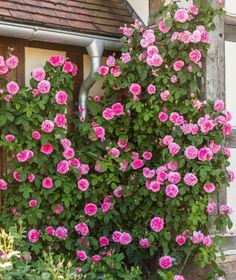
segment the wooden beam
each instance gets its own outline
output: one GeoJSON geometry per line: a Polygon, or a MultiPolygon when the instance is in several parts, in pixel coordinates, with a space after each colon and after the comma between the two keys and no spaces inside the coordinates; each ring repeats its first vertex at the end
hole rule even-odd
{"type": "Polygon", "coordinates": [[[229,135],[226,139],[226,141],[227,147],[232,148],[236,148],[236,128],[233,128],[231,135],[229,135]]]}

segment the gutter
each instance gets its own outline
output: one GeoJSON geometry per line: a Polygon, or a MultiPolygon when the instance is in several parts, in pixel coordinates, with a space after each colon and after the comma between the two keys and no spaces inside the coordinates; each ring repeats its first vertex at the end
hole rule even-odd
{"type": "Polygon", "coordinates": [[[82,114],[82,118],[86,118],[87,100],[88,95],[90,89],[95,82],[94,74],[96,73],[101,64],[101,60],[104,49],[117,51],[121,49],[122,44],[120,43],[119,39],[96,35],[92,35],[62,30],[30,25],[8,22],[4,21],[0,21],[0,35],[2,36],[20,38],[32,41],[40,41],[47,42],[77,46],[81,46],[86,48],[91,62],[91,70],[89,75],[84,81],[81,86],[79,94],[79,107],[83,110],[82,114]]]}

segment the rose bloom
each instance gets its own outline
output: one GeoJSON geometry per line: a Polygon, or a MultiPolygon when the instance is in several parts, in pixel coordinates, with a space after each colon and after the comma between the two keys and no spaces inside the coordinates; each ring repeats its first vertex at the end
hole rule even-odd
{"type": "Polygon", "coordinates": [[[85,205],[84,210],[85,214],[89,216],[94,216],[97,212],[97,207],[96,205],[92,203],[89,203],[85,205]]]}
{"type": "Polygon", "coordinates": [[[150,226],[152,230],[156,232],[160,232],[164,227],[164,219],[163,219],[159,217],[154,217],[151,221],[150,226]]]}
{"type": "Polygon", "coordinates": [[[179,172],[170,172],[168,175],[168,181],[172,184],[178,184],[180,182],[181,178],[181,176],[179,172]]]}
{"type": "Polygon", "coordinates": [[[114,156],[114,158],[118,158],[120,156],[120,152],[117,148],[113,148],[109,151],[109,155],[110,154],[114,156]]]}
{"type": "Polygon", "coordinates": [[[177,244],[181,246],[185,244],[186,240],[186,238],[184,236],[180,235],[179,234],[176,238],[176,242],[179,243],[177,244]]]}
{"type": "Polygon", "coordinates": [[[55,96],[55,100],[57,104],[62,105],[67,103],[68,97],[67,93],[64,91],[58,91],[55,96]]]}
{"type": "Polygon", "coordinates": [[[169,30],[172,28],[166,26],[165,21],[163,20],[159,22],[159,29],[162,33],[166,33],[170,31],[169,30]]]}
{"type": "Polygon", "coordinates": [[[223,215],[229,215],[233,213],[233,212],[232,208],[225,204],[226,205],[221,205],[220,208],[220,213],[223,215]]]}
{"type": "Polygon", "coordinates": [[[117,143],[120,148],[124,149],[127,145],[128,141],[127,140],[119,139],[117,143]]]}
{"type": "Polygon", "coordinates": [[[206,183],[203,188],[207,193],[211,193],[215,191],[215,185],[212,183],[206,183]]]}
{"type": "Polygon", "coordinates": [[[95,131],[96,137],[97,137],[101,139],[104,139],[105,133],[105,129],[101,126],[97,126],[99,127],[93,127],[94,133],[95,131]]]}
{"type": "Polygon", "coordinates": [[[53,151],[53,146],[49,143],[45,144],[45,145],[41,147],[40,151],[45,154],[48,155],[50,155],[53,151]]]}
{"type": "Polygon", "coordinates": [[[44,80],[45,78],[46,73],[45,73],[44,69],[40,67],[41,68],[35,68],[32,73],[32,75],[34,79],[34,80],[39,81],[44,80]]]}
{"type": "Polygon", "coordinates": [[[135,170],[142,168],[144,165],[144,164],[143,160],[139,159],[135,159],[131,164],[132,168],[135,170]]]}
{"type": "Polygon", "coordinates": [[[114,231],[112,235],[112,238],[115,243],[119,243],[120,235],[121,237],[122,233],[118,231],[114,231]]]}
{"type": "Polygon", "coordinates": [[[94,100],[96,103],[100,102],[100,97],[98,96],[94,96],[94,100]]]}
{"type": "Polygon", "coordinates": [[[14,94],[18,93],[19,89],[19,85],[15,82],[13,81],[9,81],[11,82],[7,83],[6,87],[9,94],[12,95],[16,95],[14,94]]]}
{"type": "Polygon", "coordinates": [[[169,256],[165,256],[161,258],[160,258],[159,262],[159,266],[164,269],[167,269],[172,267],[172,258],[169,256]]]}
{"type": "Polygon", "coordinates": [[[102,114],[102,115],[105,120],[109,120],[113,119],[113,118],[115,114],[113,110],[109,108],[105,108],[102,114]]]}
{"type": "Polygon", "coordinates": [[[45,94],[49,92],[51,87],[51,85],[49,81],[45,80],[41,80],[38,84],[37,89],[38,87],[38,89],[41,94],[45,94]]]}
{"type": "Polygon", "coordinates": [[[216,206],[217,206],[215,202],[209,202],[207,206],[207,210],[206,208],[207,213],[212,213],[216,210],[216,206]]]}
{"type": "Polygon", "coordinates": [[[158,115],[159,120],[163,123],[167,121],[169,117],[168,116],[165,112],[160,112],[158,115]]]}
{"type": "Polygon", "coordinates": [[[61,161],[57,164],[57,172],[61,174],[66,174],[69,170],[69,163],[65,160],[61,161]]]}
{"type": "Polygon", "coordinates": [[[66,159],[70,159],[74,157],[75,155],[74,149],[72,148],[66,148],[64,152],[63,151],[63,155],[66,159]]]}
{"type": "Polygon", "coordinates": [[[226,136],[230,135],[232,130],[232,126],[228,123],[226,123],[222,128],[222,133],[226,136]]]}
{"type": "Polygon", "coordinates": [[[53,181],[51,177],[47,177],[45,178],[44,178],[42,182],[42,186],[47,189],[51,189],[53,186],[53,181]]]}
{"type": "Polygon", "coordinates": [[[147,151],[146,150],[143,154],[143,158],[147,160],[151,160],[152,158],[152,153],[147,151]]]}
{"type": "Polygon", "coordinates": [[[38,231],[35,229],[31,229],[28,233],[28,238],[29,242],[34,243],[36,243],[39,239],[39,235],[40,237],[39,231],[38,231]]]}
{"type": "Polygon", "coordinates": [[[22,182],[21,181],[20,173],[16,171],[14,171],[13,174],[14,179],[18,182],[22,182]]]}
{"type": "Polygon", "coordinates": [[[131,243],[132,242],[132,238],[130,234],[125,232],[121,233],[121,235],[119,239],[120,244],[123,245],[127,245],[131,243]]]}
{"type": "Polygon", "coordinates": [[[56,210],[55,208],[54,213],[58,215],[62,212],[63,212],[64,208],[63,205],[59,204],[56,205],[56,210]]]}
{"type": "Polygon", "coordinates": [[[64,227],[58,227],[55,232],[55,235],[61,240],[65,240],[67,238],[68,232],[66,228],[64,227]]]}
{"type": "Polygon", "coordinates": [[[122,53],[121,57],[119,58],[121,59],[123,63],[128,63],[131,59],[130,53],[129,52],[127,53],[122,53]]]}
{"type": "Polygon", "coordinates": [[[212,243],[212,239],[208,236],[205,236],[202,241],[203,245],[207,247],[210,247],[211,243],[212,243]]]}
{"type": "Polygon", "coordinates": [[[71,146],[71,141],[69,139],[65,138],[63,139],[61,139],[60,142],[64,149],[70,148],[71,146]]]}
{"type": "Polygon", "coordinates": [[[174,70],[178,72],[179,70],[180,72],[185,64],[184,61],[180,60],[179,60],[175,62],[174,62],[173,66],[174,70]]]}
{"type": "Polygon", "coordinates": [[[201,243],[204,237],[203,233],[200,231],[196,232],[198,231],[194,231],[193,234],[194,235],[190,238],[192,242],[192,243],[196,244],[201,243]]]}
{"type": "Polygon", "coordinates": [[[66,125],[67,121],[66,116],[63,114],[57,114],[54,119],[54,123],[58,126],[56,127],[62,127],[66,125]]]}
{"type": "Polygon", "coordinates": [[[180,275],[175,275],[173,280],[185,280],[184,276],[180,275]]]}
{"type": "Polygon", "coordinates": [[[114,67],[116,62],[115,63],[115,59],[114,56],[110,56],[112,55],[108,56],[107,60],[106,61],[107,66],[110,67],[114,67]]]}
{"type": "Polygon", "coordinates": [[[0,190],[7,190],[8,186],[7,182],[5,180],[1,179],[0,180],[0,190]]]}
{"type": "Polygon", "coordinates": [[[55,56],[51,56],[48,61],[51,65],[55,67],[60,66],[62,66],[64,64],[65,60],[66,59],[62,56],[56,55],[55,56]]]}
{"type": "Polygon", "coordinates": [[[109,70],[110,69],[106,66],[100,66],[98,70],[98,73],[102,76],[106,76],[108,74],[109,70]]]}
{"type": "Polygon", "coordinates": [[[188,12],[184,9],[178,9],[175,13],[174,18],[175,20],[182,23],[186,22],[189,18],[188,12]]]}
{"type": "Polygon", "coordinates": [[[36,207],[37,205],[37,200],[30,200],[28,203],[29,206],[32,207],[36,207]]]}
{"type": "Polygon", "coordinates": [[[160,96],[163,101],[167,101],[170,94],[171,93],[167,90],[166,90],[162,92],[161,91],[160,96]]]}
{"type": "Polygon", "coordinates": [[[213,154],[212,150],[206,147],[202,148],[201,148],[198,153],[198,158],[200,161],[204,161],[208,160],[208,161],[212,160],[213,154]]]}
{"type": "Polygon", "coordinates": [[[29,173],[31,174],[28,174],[27,179],[28,177],[29,182],[32,182],[30,183],[34,182],[35,178],[35,175],[33,173],[29,173]]]}
{"type": "Polygon", "coordinates": [[[13,69],[17,67],[19,62],[18,56],[17,58],[15,55],[13,55],[11,56],[10,57],[6,59],[6,63],[7,67],[10,67],[8,68],[13,69]]]}
{"type": "Polygon", "coordinates": [[[41,136],[40,132],[36,131],[33,131],[31,136],[33,136],[31,137],[35,140],[39,140],[41,137],[41,136]]]}
{"type": "Polygon", "coordinates": [[[135,96],[139,95],[141,92],[141,86],[139,84],[133,83],[132,83],[129,88],[129,91],[135,96]]]}
{"type": "Polygon", "coordinates": [[[86,252],[82,250],[77,250],[76,253],[76,257],[82,261],[85,261],[87,258],[86,252]]]}
{"type": "Polygon", "coordinates": [[[79,180],[78,180],[77,184],[78,188],[82,191],[86,191],[89,187],[89,183],[87,179],[81,179],[79,180]]]}
{"type": "Polygon", "coordinates": [[[73,65],[70,61],[66,61],[64,65],[63,66],[62,72],[63,71],[65,73],[71,73],[73,70],[74,69],[73,65]]]}
{"type": "Polygon", "coordinates": [[[153,84],[149,84],[148,88],[147,89],[149,94],[155,94],[156,92],[156,88],[153,84]]]}
{"type": "Polygon", "coordinates": [[[27,150],[23,150],[22,152],[17,153],[16,157],[17,157],[18,162],[24,162],[31,159],[34,155],[34,154],[31,150],[25,149],[27,150]]]}
{"type": "Polygon", "coordinates": [[[99,238],[99,241],[100,247],[104,247],[109,245],[109,239],[107,237],[103,236],[99,238]]]}
{"type": "Polygon", "coordinates": [[[198,149],[194,146],[190,146],[186,148],[184,153],[186,158],[190,160],[192,159],[196,159],[198,155],[198,149]]]}
{"type": "Polygon", "coordinates": [[[15,136],[11,134],[8,134],[8,136],[7,134],[5,138],[7,142],[13,142],[15,140],[15,136]]]}
{"type": "Polygon", "coordinates": [[[114,66],[111,70],[111,74],[115,77],[119,77],[121,75],[121,71],[119,66],[115,65],[117,66],[114,66]]]}
{"type": "Polygon", "coordinates": [[[50,235],[53,236],[55,235],[55,229],[51,226],[49,226],[45,228],[45,232],[50,235]]]}
{"type": "Polygon", "coordinates": [[[198,50],[192,50],[189,54],[189,58],[192,62],[197,63],[200,61],[202,56],[200,51],[198,50]]]}
{"type": "Polygon", "coordinates": [[[168,146],[169,151],[172,156],[176,155],[180,150],[181,149],[179,145],[175,143],[170,143],[168,146]]]}
{"type": "Polygon", "coordinates": [[[53,122],[49,120],[46,120],[42,122],[41,126],[41,130],[44,132],[49,133],[53,131],[54,129],[54,124],[53,122]]]}
{"type": "Polygon", "coordinates": [[[174,141],[174,139],[171,135],[167,135],[163,138],[162,142],[164,145],[168,145],[174,141]]]}
{"type": "Polygon", "coordinates": [[[139,244],[142,248],[146,249],[150,247],[151,245],[149,242],[148,238],[142,238],[144,239],[140,239],[139,244]]]}
{"type": "Polygon", "coordinates": [[[147,188],[152,191],[155,192],[161,191],[160,190],[160,188],[161,186],[159,181],[151,181],[150,184],[148,184],[147,188]]]}
{"type": "Polygon", "coordinates": [[[175,198],[177,195],[179,191],[178,187],[177,186],[173,184],[170,184],[166,186],[165,191],[166,195],[171,198],[175,198]]]}
{"type": "Polygon", "coordinates": [[[184,178],[184,183],[189,186],[193,186],[197,184],[198,182],[198,178],[192,173],[187,173],[184,178]]]}
{"type": "Polygon", "coordinates": [[[215,101],[214,104],[214,110],[217,112],[222,112],[220,111],[224,110],[225,105],[223,100],[219,100],[219,99],[215,101]]]}
{"type": "Polygon", "coordinates": [[[120,103],[116,103],[112,105],[112,110],[114,114],[114,115],[119,116],[124,114],[124,108],[122,104],[120,103]]]}
{"type": "Polygon", "coordinates": [[[82,235],[83,236],[87,236],[89,232],[89,231],[88,227],[86,223],[80,223],[76,225],[75,228],[75,229],[77,233],[82,235]]]}
{"type": "Polygon", "coordinates": [[[92,256],[92,261],[98,263],[96,262],[100,262],[101,258],[99,255],[96,255],[92,256]]]}

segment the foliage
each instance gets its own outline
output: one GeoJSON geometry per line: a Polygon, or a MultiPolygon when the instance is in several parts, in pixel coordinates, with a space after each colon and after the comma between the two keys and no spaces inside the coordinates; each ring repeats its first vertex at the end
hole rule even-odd
{"type": "MultiPolygon", "coordinates": [[[[196,264],[203,268],[208,263],[211,267],[210,279],[223,274],[216,263],[216,254],[220,249],[218,239],[212,240],[209,231],[212,225],[209,214],[218,211],[218,217],[214,222],[219,233],[223,225],[232,226],[229,216],[232,210],[226,205],[216,206],[211,195],[216,195],[233,180],[233,173],[228,171],[230,151],[224,145],[224,138],[231,130],[229,112],[225,111],[223,101],[201,101],[201,90],[204,80],[204,65],[209,47],[207,33],[214,29],[213,17],[222,14],[222,9],[213,10],[208,1],[197,1],[196,5],[186,9],[179,9],[176,3],[164,7],[158,16],[158,25],[151,28],[145,27],[137,21],[130,27],[122,27],[124,37],[120,40],[124,43],[121,58],[109,57],[106,65],[99,68],[97,79],[104,78],[104,97],[90,98],[88,116],[85,120],[79,116],[83,108],[72,119],[73,131],[69,130],[66,124],[67,110],[67,96],[72,96],[73,80],[77,68],[59,56],[52,57],[43,69],[35,69],[30,89],[21,89],[9,98],[9,87],[2,93],[0,118],[1,124],[1,145],[14,152],[12,167],[13,171],[0,180],[0,186],[4,193],[4,206],[2,220],[7,228],[21,217],[28,231],[28,239],[23,246],[37,255],[50,248],[55,254],[64,253],[66,260],[76,256],[79,262],[77,269],[81,278],[90,279],[166,279],[182,280],[183,268],[189,258],[194,257],[196,264]]],[[[60,273],[57,268],[61,261],[54,263],[53,257],[46,257],[38,266],[47,268],[48,273],[60,273]]]]}

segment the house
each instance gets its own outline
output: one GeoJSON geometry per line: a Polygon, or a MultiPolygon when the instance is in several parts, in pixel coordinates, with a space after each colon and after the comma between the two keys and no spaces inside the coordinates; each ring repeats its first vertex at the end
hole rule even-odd
{"type": "MultiPolygon", "coordinates": [[[[79,66],[79,74],[76,80],[76,86],[74,98],[75,105],[80,90],[80,105],[84,106],[88,91],[93,95],[102,93],[100,84],[94,84],[93,75],[106,56],[120,49],[119,36],[120,38],[119,27],[125,23],[130,23],[137,17],[147,24],[149,15],[160,7],[163,0],[42,0],[0,0],[0,54],[6,54],[11,51],[18,55],[21,61],[20,66],[15,78],[23,85],[28,83],[31,71],[36,67],[41,65],[53,54],[59,54],[68,57],[79,66]]],[[[217,29],[211,36],[212,45],[207,63],[206,84],[206,97],[215,99],[219,98],[225,100],[227,109],[234,113],[236,106],[236,99],[234,95],[236,91],[235,75],[236,55],[236,0],[225,0],[226,15],[224,22],[216,21],[217,29]]],[[[223,232],[229,242],[225,247],[226,254],[230,257],[227,268],[231,267],[231,279],[236,279],[236,264],[231,266],[230,262],[236,262],[236,206],[234,202],[236,197],[236,185],[227,190],[222,189],[222,194],[216,199],[221,204],[227,202],[235,211],[231,217],[234,223],[233,229],[223,232]]],[[[231,169],[236,169],[236,129],[228,140],[232,152],[231,169]]],[[[179,2],[181,6],[190,5],[194,0],[183,0],[179,2]]],[[[231,123],[236,128],[236,116],[231,123]]],[[[212,3],[217,4],[217,0],[212,0],[212,3]]],[[[4,162],[3,154],[0,163],[4,162]]],[[[3,163],[0,168],[4,168],[3,163]]]]}

